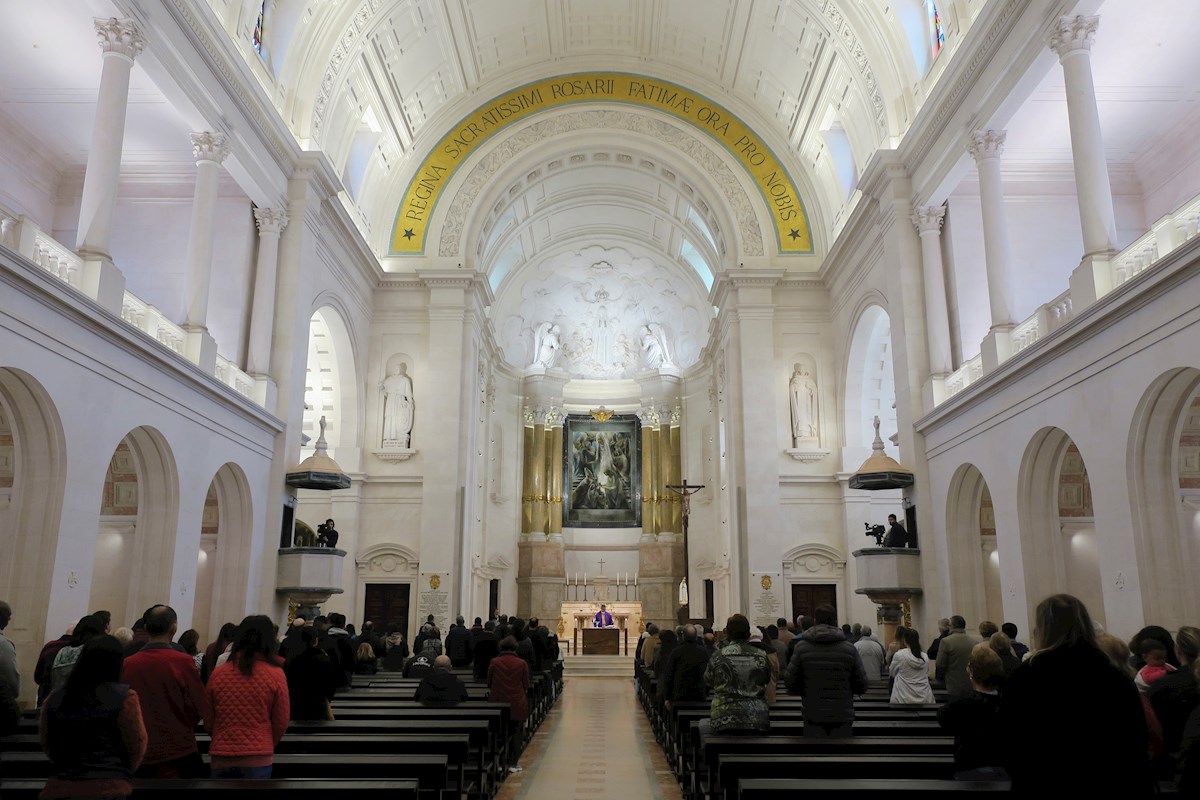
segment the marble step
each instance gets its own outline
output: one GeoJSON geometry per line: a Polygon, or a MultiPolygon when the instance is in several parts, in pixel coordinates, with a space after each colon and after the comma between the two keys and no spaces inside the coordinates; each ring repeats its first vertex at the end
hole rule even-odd
{"type": "Polygon", "coordinates": [[[589,655],[565,656],[564,661],[564,677],[606,677],[633,678],[633,656],[589,655]]]}

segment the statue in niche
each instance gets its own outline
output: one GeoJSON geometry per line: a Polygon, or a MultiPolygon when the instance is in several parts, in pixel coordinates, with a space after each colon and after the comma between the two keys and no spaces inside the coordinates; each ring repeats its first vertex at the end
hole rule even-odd
{"type": "Polygon", "coordinates": [[[789,392],[792,424],[793,446],[799,448],[802,442],[812,443],[818,440],[817,384],[804,365],[796,363],[789,384],[789,392]]]}
{"type": "Polygon", "coordinates": [[[413,385],[405,363],[399,362],[393,369],[392,373],[378,384],[384,395],[383,449],[395,448],[409,449],[414,417],[413,385]]]}
{"type": "Polygon", "coordinates": [[[667,367],[673,366],[666,342],[666,335],[661,325],[653,321],[643,326],[640,333],[641,342],[647,365],[652,368],[667,367]]]}
{"type": "Polygon", "coordinates": [[[534,360],[531,366],[547,368],[552,367],[558,356],[561,344],[560,340],[561,330],[558,325],[550,322],[541,322],[535,330],[534,339],[534,360]]]}

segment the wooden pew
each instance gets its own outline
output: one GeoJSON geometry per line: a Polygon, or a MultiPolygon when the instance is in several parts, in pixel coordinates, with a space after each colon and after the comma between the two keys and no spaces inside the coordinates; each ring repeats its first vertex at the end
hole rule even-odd
{"type": "Polygon", "coordinates": [[[887,753],[873,755],[851,754],[788,755],[766,754],[741,755],[721,754],[717,762],[709,765],[711,778],[707,795],[712,800],[736,800],[739,781],[751,779],[775,779],[788,780],[798,777],[809,779],[845,779],[878,778],[891,780],[896,778],[952,780],[954,772],[953,754],[922,755],[914,754],[887,753]]]}
{"type": "MultiPolygon", "coordinates": [[[[418,782],[409,780],[350,780],[274,779],[266,780],[137,780],[133,782],[134,796],[140,800],[177,800],[191,798],[202,800],[212,793],[228,791],[248,791],[260,798],[277,797],[282,800],[300,795],[318,800],[317,796],[339,796],[344,792],[359,797],[379,798],[383,800],[418,800],[418,782]]],[[[33,800],[43,788],[45,780],[10,779],[0,780],[0,796],[7,800],[33,800]]]]}
{"type": "Polygon", "coordinates": [[[936,791],[941,798],[972,796],[967,793],[983,791],[1010,791],[1009,781],[958,781],[883,779],[750,779],[739,782],[738,800],[788,800],[814,792],[823,796],[888,798],[897,793],[913,796],[936,791]]]}

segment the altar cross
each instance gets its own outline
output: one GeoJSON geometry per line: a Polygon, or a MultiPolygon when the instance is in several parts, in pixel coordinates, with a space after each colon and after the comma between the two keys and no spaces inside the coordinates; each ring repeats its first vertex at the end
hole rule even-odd
{"type": "Polygon", "coordinates": [[[599,561],[600,571],[600,575],[604,575],[604,566],[605,562],[603,558],[602,557],[599,561]]]}

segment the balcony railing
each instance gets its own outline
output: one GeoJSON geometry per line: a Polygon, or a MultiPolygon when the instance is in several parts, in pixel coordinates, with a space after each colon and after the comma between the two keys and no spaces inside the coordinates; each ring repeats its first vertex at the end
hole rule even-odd
{"type": "MultiPolygon", "coordinates": [[[[1151,229],[1110,259],[1111,291],[1150,268],[1167,254],[1200,235],[1200,195],[1155,222],[1151,229]]],[[[1072,319],[1074,310],[1069,290],[1035,310],[1033,315],[1017,324],[1010,333],[1011,354],[1016,355],[1057,330],[1072,319]]],[[[943,402],[966,388],[983,376],[982,358],[978,355],[964,363],[946,378],[943,402]]]]}
{"type": "MultiPolygon", "coordinates": [[[[75,253],[44,232],[31,220],[0,206],[0,244],[20,253],[47,272],[78,291],[82,291],[83,260],[75,253]]],[[[169,319],[159,309],[126,290],[120,316],[123,321],[180,355],[184,354],[185,331],[169,319]]],[[[230,361],[218,355],[214,377],[247,398],[254,399],[254,379],[230,361]]]]}

